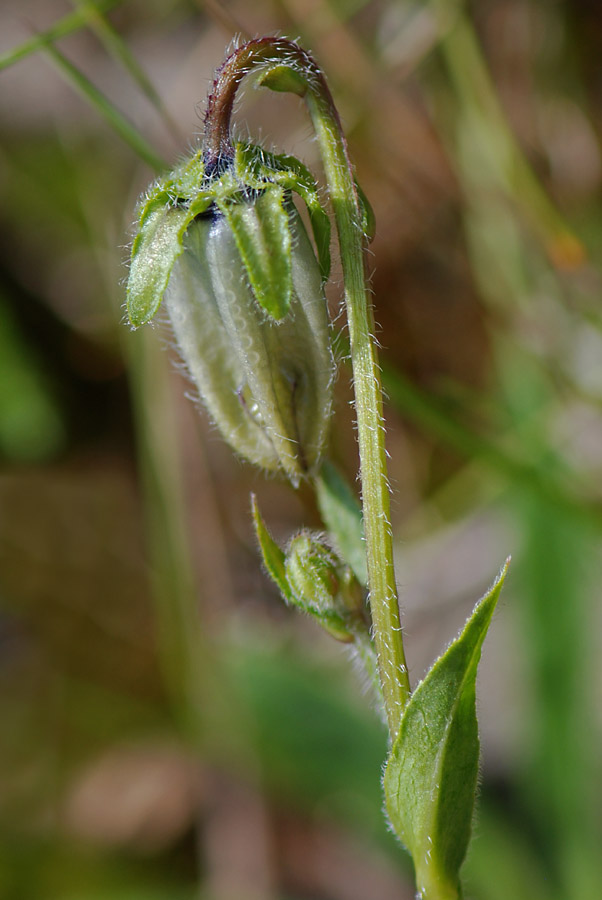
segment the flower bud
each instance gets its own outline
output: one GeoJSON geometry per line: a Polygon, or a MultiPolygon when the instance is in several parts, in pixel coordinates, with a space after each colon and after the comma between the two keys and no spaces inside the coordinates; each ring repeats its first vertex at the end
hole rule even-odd
{"type": "MultiPolygon", "coordinates": [[[[209,413],[228,443],[246,459],[270,470],[283,470],[294,484],[317,464],[325,444],[330,415],[334,363],[330,343],[328,316],[318,263],[299,215],[292,205],[287,205],[285,224],[290,233],[289,249],[292,289],[289,309],[279,321],[266,313],[258,301],[228,217],[216,210],[199,217],[188,226],[183,243],[184,251],[175,262],[165,297],[171,323],[181,355],[209,413]]],[[[246,200],[239,216],[252,213],[253,200],[246,200]]],[[[279,285],[271,283],[267,287],[274,294],[279,285]]]]}
{"type": "Polygon", "coordinates": [[[350,568],[339,559],[320,537],[303,531],[292,539],[285,556],[284,564],[286,580],[292,597],[292,602],[314,617],[336,639],[346,643],[354,641],[358,630],[367,631],[362,590],[350,568]]]}

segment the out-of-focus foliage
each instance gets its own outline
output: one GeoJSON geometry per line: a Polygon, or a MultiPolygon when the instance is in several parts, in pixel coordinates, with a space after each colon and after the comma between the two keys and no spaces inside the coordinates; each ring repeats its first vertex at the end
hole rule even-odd
{"type": "MultiPolygon", "coordinates": [[[[247,496],[252,488],[279,544],[317,519],[285,485],[257,474],[228,454],[215,431],[184,396],[187,384],[162,352],[166,331],[130,334],[124,324],[124,265],[137,196],[153,175],[149,167],[184,156],[200,127],[200,102],[234,34],[282,33],[299,37],[323,65],[340,108],[360,181],[377,213],[370,259],[385,378],[399,577],[413,684],[455,633],[509,552],[515,561],[485,649],[477,693],[483,748],[480,813],[465,870],[468,896],[477,900],[597,900],[601,894],[599,590],[602,537],[602,342],[598,248],[602,236],[600,120],[602,31],[597,5],[583,0],[482,0],[478,3],[396,0],[151,0],[5,0],[0,11],[0,246],[0,734],[0,896],[50,900],[148,900],[237,897],[261,900],[413,896],[407,862],[382,822],[380,776],[386,751],[381,725],[340,647],[283,608],[258,563],[247,496]]],[[[293,98],[247,90],[238,125],[279,152],[293,152],[320,174],[306,118],[293,98]]],[[[356,461],[345,367],[339,379],[332,456],[353,480],[356,461]]]]}

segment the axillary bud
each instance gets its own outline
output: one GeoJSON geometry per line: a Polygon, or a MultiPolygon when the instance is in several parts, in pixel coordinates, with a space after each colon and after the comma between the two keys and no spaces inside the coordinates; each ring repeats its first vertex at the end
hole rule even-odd
{"type": "Polygon", "coordinates": [[[347,565],[341,561],[320,536],[307,532],[301,532],[292,539],[286,552],[284,561],[286,580],[291,593],[290,601],[316,619],[325,630],[338,640],[345,643],[353,642],[358,632],[364,632],[367,627],[363,591],[347,565]]]}

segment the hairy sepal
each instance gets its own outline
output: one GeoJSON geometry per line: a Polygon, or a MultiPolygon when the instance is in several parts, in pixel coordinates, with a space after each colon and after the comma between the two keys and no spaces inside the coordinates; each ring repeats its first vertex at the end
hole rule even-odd
{"type": "Polygon", "coordinates": [[[133,242],[127,290],[127,312],[131,325],[135,328],[150,322],[158,310],[168,285],[174,265],[184,248],[184,239],[187,229],[196,216],[206,211],[212,202],[211,194],[201,189],[204,171],[201,153],[197,152],[166,176],[158,180],[149,191],[140,206],[139,211],[136,236],[133,242]]]}
{"type": "Polygon", "coordinates": [[[277,184],[287,191],[297,193],[307,208],[318,258],[322,279],[326,280],[330,273],[330,246],[331,226],[330,219],[321,202],[317,184],[308,168],[295,157],[285,154],[273,154],[251,143],[238,143],[235,149],[235,167],[238,179],[256,190],[260,190],[268,183],[277,184]]]}
{"type": "Polygon", "coordinates": [[[256,301],[254,292],[247,283],[247,271],[237,252],[235,237],[227,221],[215,220],[207,253],[215,299],[234,353],[240,361],[255,416],[267,433],[281,466],[295,484],[303,474],[311,472],[319,459],[325,443],[330,417],[333,368],[327,310],[316,262],[298,214],[291,212],[294,249],[291,260],[292,296],[289,313],[280,321],[267,317],[256,301]]]}
{"type": "Polygon", "coordinates": [[[269,316],[278,321],[289,312],[292,294],[291,236],[288,211],[284,206],[284,189],[278,185],[270,184],[262,189],[258,196],[247,202],[234,202],[218,199],[217,204],[232,232],[251,287],[258,303],[269,316]]]}

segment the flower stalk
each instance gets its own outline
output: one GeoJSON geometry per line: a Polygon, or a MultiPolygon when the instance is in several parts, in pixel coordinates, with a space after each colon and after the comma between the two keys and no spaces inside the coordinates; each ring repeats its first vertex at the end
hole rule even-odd
{"type": "Polygon", "coordinates": [[[380,377],[365,267],[365,249],[371,228],[369,208],[355,180],[338,114],[321,71],[306,52],[287,39],[267,38],[252,41],[232,52],[218,72],[208,103],[203,146],[172,171],[158,179],[141,201],[128,283],[128,315],[133,328],[151,321],[164,300],[177,345],[201,400],[228,444],[246,460],[287,477],[294,487],[313,492],[328,534],[303,530],[282,550],[268,531],[253,499],[255,529],[264,565],[286,603],[311,616],[327,633],[351,647],[380,693],[392,742],[382,781],[389,822],[413,858],[420,900],[460,900],[459,874],[470,838],[478,774],[479,748],[475,688],[481,650],[501,589],[506,569],[475,608],[461,633],[435,662],[423,680],[410,692],[400,621],[393,558],[380,377]],[[238,86],[250,73],[271,90],[293,92],[305,100],[317,138],[337,229],[343,273],[358,432],[362,502],[361,515],[354,493],[323,458],[330,420],[334,362],[324,285],[330,270],[330,223],[313,176],[299,160],[231,139],[231,116],[238,86]],[[291,197],[294,192],[306,206],[314,239],[313,246],[291,197]],[[364,602],[368,588],[370,617],[364,602]]]}
{"type": "Polygon", "coordinates": [[[350,341],[358,435],[370,606],[379,673],[388,724],[392,742],[397,738],[403,711],[410,697],[410,688],[404,651],[393,560],[389,489],[387,475],[380,375],[373,332],[374,324],[368,293],[364,259],[366,239],[361,206],[339,117],[323,74],[309,54],[292,42],[281,38],[263,38],[249,42],[231,54],[218,72],[208,103],[203,150],[206,169],[219,169],[233,154],[230,132],[231,115],[236,92],[243,78],[251,73],[258,74],[260,84],[276,90],[294,92],[305,100],[317,138],[337,228],[344,282],[344,290],[350,341]]]}

